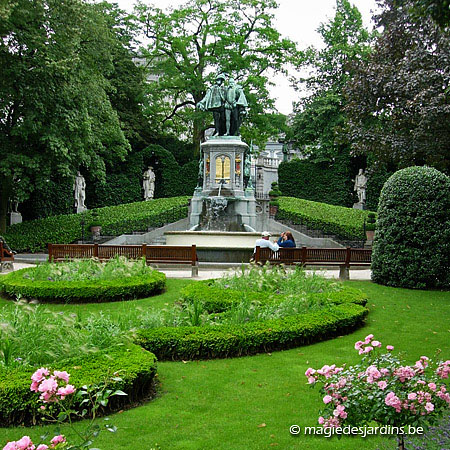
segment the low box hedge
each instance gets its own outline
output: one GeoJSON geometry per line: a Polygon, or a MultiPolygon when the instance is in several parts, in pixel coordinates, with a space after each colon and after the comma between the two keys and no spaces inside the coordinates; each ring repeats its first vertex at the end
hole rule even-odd
{"type": "Polygon", "coordinates": [[[182,197],[162,198],[144,202],[137,202],[110,207],[106,207],[90,210],[82,214],[73,214],[53,216],[43,219],[28,221],[7,227],[4,237],[12,249],[17,252],[33,252],[46,251],[48,243],[68,244],[82,238],[82,231],[81,220],[84,219],[85,225],[84,233],[90,233],[86,228],[92,222],[94,213],[95,219],[102,227],[102,234],[108,236],[114,236],[139,230],[147,230],[150,226],[161,226],[161,218],[167,216],[167,221],[175,221],[187,217],[189,196],[180,196],[182,197]]]}
{"type": "Polygon", "coordinates": [[[142,329],[137,332],[134,342],[154,353],[161,360],[199,359],[220,358],[256,354],[254,353],[286,349],[316,342],[347,333],[362,325],[368,312],[365,307],[352,303],[345,303],[316,312],[259,322],[253,322],[242,325],[215,325],[215,326],[142,329]]]}
{"type": "MultiPolygon", "coordinates": [[[[122,381],[116,380],[108,382],[110,389],[124,391],[128,396],[112,396],[107,406],[99,412],[105,414],[119,409],[148,397],[154,390],[154,384],[157,367],[155,355],[138,346],[131,344],[126,346],[120,346],[107,351],[87,354],[72,360],[68,360],[46,367],[51,370],[67,371],[70,375],[70,383],[78,389],[85,385],[100,384],[104,382],[106,378],[119,377],[122,381]]],[[[40,421],[39,407],[43,404],[38,401],[38,394],[30,390],[31,376],[35,370],[30,368],[0,369],[0,426],[32,425],[40,421]]],[[[87,406],[74,403],[73,408],[80,411],[87,406]]]]}
{"type": "Polygon", "coordinates": [[[324,234],[332,234],[337,236],[342,239],[353,240],[360,240],[365,239],[364,230],[364,222],[370,212],[356,209],[316,202],[290,197],[280,197],[277,218],[281,220],[288,220],[295,224],[299,224],[304,225],[311,229],[321,230],[324,234]]]}
{"type": "MultiPolygon", "coordinates": [[[[261,303],[268,303],[284,299],[281,295],[273,294],[269,296],[267,293],[255,292],[248,292],[244,293],[240,291],[231,289],[225,289],[214,284],[214,281],[208,280],[192,283],[181,290],[181,302],[188,303],[201,302],[206,312],[211,313],[220,313],[229,309],[232,305],[240,302],[244,299],[261,303]]],[[[364,306],[367,302],[367,297],[365,293],[358,289],[343,286],[342,290],[334,292],[309,293],[305,296],[308,298],[327,301],[334,304],[351,303],[355,303],[364,306]]]]}
{"type": "Polygon", "coordinates": [[[93,280],[70,282],[72,281],[35,281],[23,276],[29,269],[22,269],[4,276],[0,278],[0,294],[12,298],[19,296],[30,299],[35,299],[48,303],[76,303],[107,302],[149,297],[164,291],[166,281],[166,277],[162,272],[154,271],[149,275],[137,277],[129,277],[112,280],[93,280]]]}

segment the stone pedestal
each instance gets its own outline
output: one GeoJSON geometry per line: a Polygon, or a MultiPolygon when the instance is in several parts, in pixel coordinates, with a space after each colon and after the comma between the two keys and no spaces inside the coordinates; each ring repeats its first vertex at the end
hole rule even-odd
{"type": "Polygon", "coordinates": [[[353,209],[355,209],[364,210],[365,208],[365,203],[359,202],[353,204],[353,209]]]}
{"type": "Polygon", "coordinates": [[[22,217],[21,213],[17,212],[11,212],[10,215],[10,225],[19,224],[17,223],[22,223],[22,217]]]}
{"type": "Polygon", "coordinates": [[[209,229],[218,229],[222,231],[230,231],[232,226],[234,232],[239,230],[246,231],[254,230],[256,225],[256,202],[253,188],[244,189],[244,168],[245,154],[248,150],[248,145],[241,140],[240,136],[220,136],[212,137],[207,141],[201,144],[201,151],[203,163],[203,186],[196,188],[191,202],[190,223],[190,229],[198,229],[202,227],[209,229]],[[225,227],[229,229],[220,229],[225,227]]]}

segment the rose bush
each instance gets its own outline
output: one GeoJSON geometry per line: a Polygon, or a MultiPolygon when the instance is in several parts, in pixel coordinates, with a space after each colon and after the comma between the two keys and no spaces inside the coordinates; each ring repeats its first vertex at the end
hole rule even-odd
{"type": "MultiPolygon", "coordinates": [[[[384,354],[381,350],[382,344],[370,333],[363,341],[355,342],[355,350],[363,356],[361,364],[346,368],[326,365],[319,369],[308,368],[305,374],[310,384],[322,383],[323,400],[325,407],[317,422],[325,427],[361,426],[378,424],[382,426],[387,425],[404,429],[408,426],[427,428],[431,424],[435,423],[442,414],[450,405],[450,395],[447,382],[450,372],[450,360],[434,362],[424,355],[412,365],[408,365],[401,359],[393,355],[394,346],[388,345],[384,354]]],[[[399,434],[399,448],[403,448],[403,435],[399,434]]]]}

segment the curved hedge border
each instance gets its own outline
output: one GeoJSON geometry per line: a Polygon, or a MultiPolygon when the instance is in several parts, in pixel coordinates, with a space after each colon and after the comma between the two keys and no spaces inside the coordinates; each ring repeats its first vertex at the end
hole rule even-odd
{"type": "Polygon", "coordinates": [[[318,229],[327,234],[333,234],[343,239],[356,240],[365,239],[363,227],[364,221],[370,211],[366,211],[332,205],[295,198],[289,197],[280,197],[277,218],[283,220],[288,220],[295,224],[301,224],[313,229],[318,229]]]}
{"type": "MultiPolygon", "coordinates": [[[[155,355],[138,346],[132,344],[126,347],[118,347],[108,351],[86,355],[82,357],[65,361],[61,364],[55,364],[47,367],[52,370],[67,371],[70,375],[70,383],[79,388],[84,385],[99,384],[105,381],[105,377],[111,377],[116,373],[123,381],[111,381],[110,388],[114,390],[120,389],[127,393],[127,396],[112,396],[107,406],[100,411],[103,414],[118,410],[125,406],[141,400],[151,394],[153,390],[157,366],[155,355]]],[[[39,422],[40,415],[38,411],[40,405],[37,394],[30,390],[31,379],[34,369],[19,368],[0,371],[0,422],[1,426],[31,425],[39,422]]],[[[74,404],[73,408],[81,410],[87,406],[74,404]]]]}
{"type": "Polygon", "coordinates": [[[23,297],[37,299],[43,302],[52,303],[69,303],[108,302],[128,299],[143,298],[155,295],[163,291],[165,287],[166,277],[163,273],[156,271],[145,277],[131,277],[114,280],[90,281],[79,281],[75,282],[65,281],[35,281],[23,277],[23,273],[31,269],[22,269],[4,276],[0,278],[0,294],[14,298],[19,295],[23,297]]]}
{"type": "MultiPolygon", "coordinates": [[[[263,352],[285,349],[308,344],[344,334],[362,325],[368,312],[365,306],[367,299],[360,290],[345,287],[341,292],[311,294],[311,296],[327,298],[334,305],[327,307],[320,311],[241,325],[213,325],[198,327],[167,327],[139,330],[135,338],[135,343],[154,353],[161,360],[200,359],[217,358],[248,355],[263,352]]],[[[201,301],[208,312],[220,312],[226,310],[234,303],[242,299],[243,293],[229,289],[220,289],[203,282],[196,282],[184,289],[182,295],[185,302],[201,301]]],[[[245,295],[252,300],[264,301],[261,293],[254,292],[245,295]]]]}

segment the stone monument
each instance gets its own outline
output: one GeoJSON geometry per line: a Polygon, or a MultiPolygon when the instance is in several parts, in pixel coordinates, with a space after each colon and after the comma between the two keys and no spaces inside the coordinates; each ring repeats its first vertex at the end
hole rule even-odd
{"type": "Polygon", "coordinates": [[[359,169],[358,175],[355,177],[354,184],[354,191],[356,191],[358,198],[358,202],[353,204],[353,208],[358,209],[364,209],[366,200],[366,196],[367,178],[364,173],[364,169],[359,169]]]}
{"type": "Polygon", "coordinates": [[[155,186],[155,178],[156,180],[155,174],[153,171],[153,167],[149,166],[147,170],[144,172],[143,179],[144,200],[147,201],[152,200],[154,196],[155,186]]]}
{"type": "Polygon", "coordinates": [[[17,197],[12,197],[14,198],[10,200],[10,214],[9,212],[10,220],[10,225],[21,223],[23,220],[21,213],[18,210],[19,200],[18,202],[17,197]]]}
{"type": "Polygon", "coordinates": [[[76,212],[81,213],[87,210],[87,208],[85,205],[85,195],[86,183],[84,178],[78,170],[73,187],[74,191],[75,203],[76,212]]]}
{"type": "Polygon", "coordinates": [[[249,176],[248,162],[249,158],[249,146],[241,140],[239,133],[240,126],[246,113],[247,102],[242,87],[232,79],[225,83],[226,77],[221,73],[216,79],[215,85],[208,90],[205,96],[197,105],[200,110],[213,112],[215,132],[207,141],[201,144],[199,166],[199,182],[191,201],[190,230],[249,231],[254,231],[256,224],[256,203],[253,186],[248,182],[249,176]]]}

